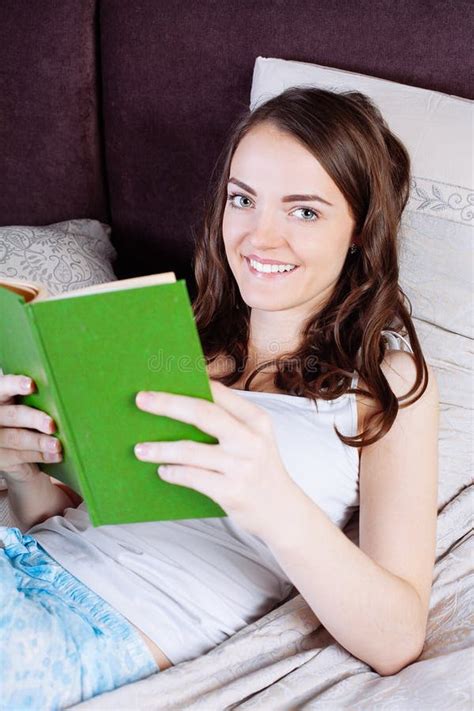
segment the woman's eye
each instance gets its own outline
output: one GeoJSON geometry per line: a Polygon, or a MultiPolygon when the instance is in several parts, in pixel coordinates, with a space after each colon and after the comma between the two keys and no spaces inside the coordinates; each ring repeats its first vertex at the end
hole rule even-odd
{"type": "Polygon", "coordinates": [[[227,200],[232,208],[233,207],[239,209],[239,207],[243,207],[241,205],[239,206],[233,203],[234,198],[241,198],[245,200],[250,200],[247,197],[239,194],[229,194],[227,200]]]}
{"type": "MultiPolygon", "coordinates": [[[[247,197],[243,195],[233,193],[235,194],[228,194],[227,201],[232,208],[241,209],[247,207],[247,205],[240,203],[240,205],[234,203],[234,199],[237,198],[240,200],[248,200],[251,204],[251,200],[247,197]]],[[[302,221],[310,222],[314,222],[319,218],[319,214],[315,211],[309,208],[296,208],[293,212],[300,211],[307,214],[309,213],[309,217],[303,217],[302,221]]]]}
{"type": "Polygon", "coordinates": [[[301,211],[304,213],[310,213],[310,219],[303,218],[303,221],[311,222],[314,221],[319,218],[319,215],[313,210],[309,208],[298,208],[294,211],[301,211]]]}

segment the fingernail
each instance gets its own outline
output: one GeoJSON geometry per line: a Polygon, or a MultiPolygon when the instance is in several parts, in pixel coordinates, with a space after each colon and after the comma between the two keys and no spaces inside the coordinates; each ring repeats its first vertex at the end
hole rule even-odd
{"type": "Polygon", "coordinates": [[[139,391],[136,396],[136,400],[138,404],[145,404],[150,401],[151,397],[151,393],[150,393],[146,391],[139,391]]]}
{"type": "Polygon", "coordinates": [[[22,378],[20,385],[21,385],[21,390],[24,392],[28,392],[31,388],[32,383],[30,379],[28,378],[22,378]]]}
{"type": "Polygon", "coordinates": [[[43,422],[43,424],[45,428],[46,429],[54,431],[55,427],[54,421],[52,419],[48,418],[46,418],[43,422]]]}
{"type": "Polygon", "coordinates": [[[134,449],[135,453],[138,457],[143,457],[147,455],[149,450],[147,446],[143,444],[137,444],[134,449]]]}

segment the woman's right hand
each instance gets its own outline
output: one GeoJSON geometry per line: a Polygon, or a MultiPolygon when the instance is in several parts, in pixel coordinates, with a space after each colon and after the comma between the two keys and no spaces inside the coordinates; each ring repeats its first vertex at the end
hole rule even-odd
{"type": "Polygon", "coordinates": [[[22,375],[0,374],[0,471],[7,481],[27,481],[40,471],[36,463],[48,463],[61,461],[62,457],[61,443],[57,438],[50,436],[55,430],[55,424],[53,419],[43,411],[21,404],[16,404],[16,396],[31,394],[35,389],[34,381],[30,378],[22,375]]]}

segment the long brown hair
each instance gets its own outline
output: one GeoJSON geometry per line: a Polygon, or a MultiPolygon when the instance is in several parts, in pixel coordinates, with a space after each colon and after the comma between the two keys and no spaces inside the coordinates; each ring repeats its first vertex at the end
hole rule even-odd
{"type": "Polygon", "coordinates": [[[231,160],[240,140],[255,126],[267,122],[297,139],[313,154],[341,191],[351,208],[355,223],[354,236],[358,249],[348,254],[330,299],[302,325],[300,345],[297,350],[258,366],[246,381],[245,390],[258,371],[270,364],[276,366],[274,385],[281,391],[314,399],[332,400],[348,392],[373,397],[381,406],[371,417],[367,429],[358,437],[347,437],[334,428],[338,437],[348,446],[361,447],[377,441],[389,430],[396,417],[400,402],[416,392],[424,375],[423,390],[407,406],[421,397],[427,386],[428,371],[411,317],[411,303],[399,285],[398,230],[402,213],[408,200],[410,176],[410,160],[404,145],[389,129],[379,110],[366,95],[356,91],[338,92],[309,87],[292,87],[236,119],[215,166],[211,179],[202,228],[196,234],[193,264],[197,287],[193,310],[207,364],[222,355],[235,366],[223,376],[214,376],[226,385],[235,384],[244,372],[247,358],[251,310],[243,300],[225,254],[222,228],[231,160]],[[380,368],[386,348],[382,329],[390,329],[409,337],[416,365],[416,380],[411,390],[398,400],[380,368]],[[354,369],[364,380],[369,390],[350,387],[354,369]]]}

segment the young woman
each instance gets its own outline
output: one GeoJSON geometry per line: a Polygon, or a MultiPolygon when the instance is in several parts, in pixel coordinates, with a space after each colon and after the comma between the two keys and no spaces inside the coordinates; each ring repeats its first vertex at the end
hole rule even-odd
{"type": "Polygon", "coordinates": [[[170,463],[158,474],[175,485],[191,487],[215,499],[228,517],[92,527],[82,499],[65,486],[54,485],[37,463],[62,459],[52,420],[39,410],[17,404],[15,398],[35,385],[27,378],[11,374],[0,376],[0,469],[6,472],[10,504],[22,528],[0,528],[0,660],[8,701],[17,708],[66,706],[205,653],[285,599],[294,585],[337,642],[382,675],[393,674],[419,656],[424,643],[434,562],[437,506],[438,389],[432,370],[427,366],[398,281],[398,226],[409,194],[409,155],[368,98],[359,93],[293,87],[237,120],[215,171],[203,228],[197,239],[194,264],[198,290],[193,306],[211,381],[214,402],[157,392],[136,394],[138,408],[189,422],[218,438],[218,445],[183,441],[137,443],[136,456],[145,461],[170,463]],[[342,529],[357,506],[360,510],[359,548],[344,535],[342,529]]]}

